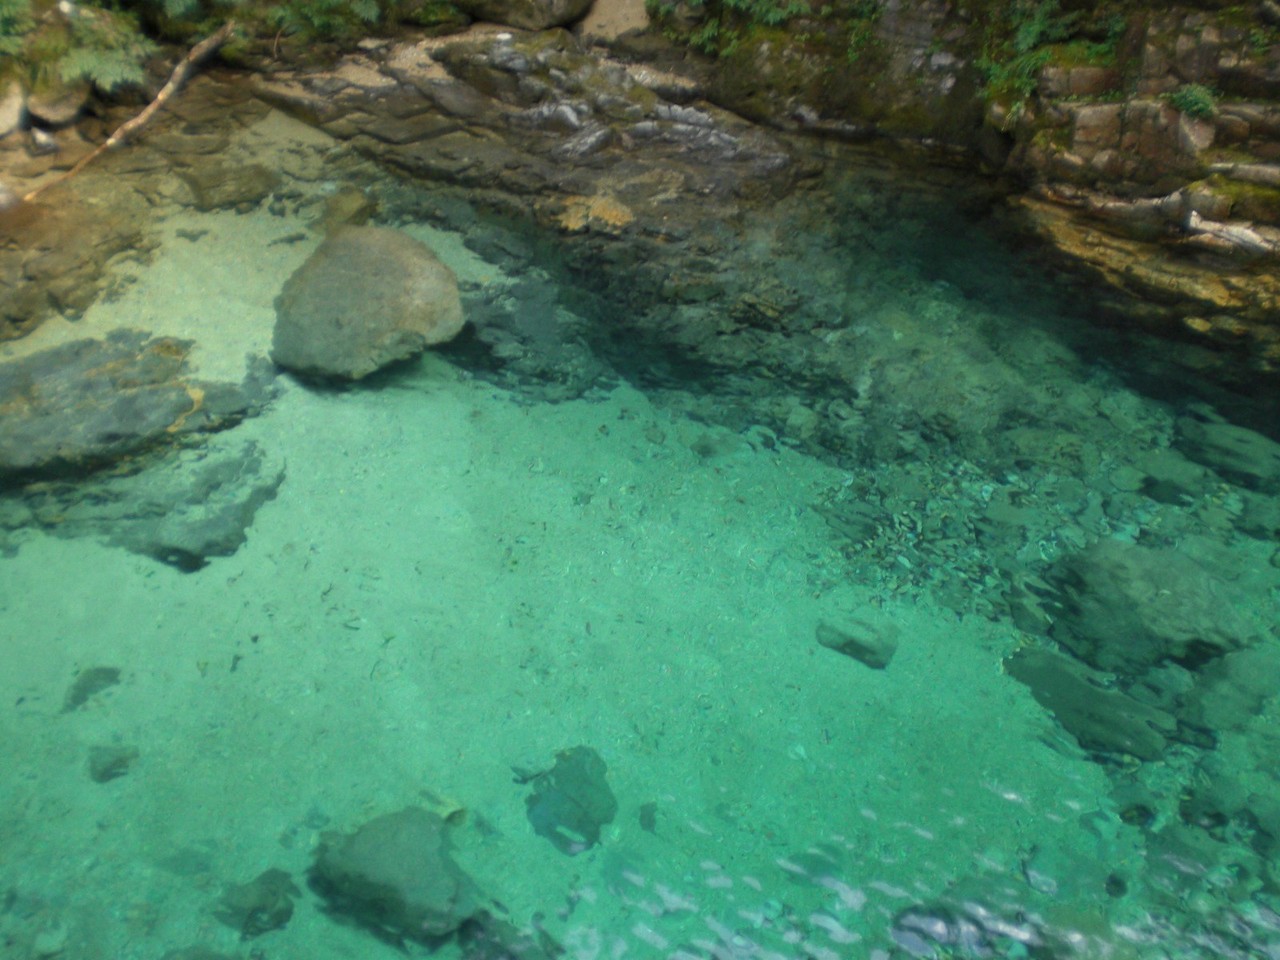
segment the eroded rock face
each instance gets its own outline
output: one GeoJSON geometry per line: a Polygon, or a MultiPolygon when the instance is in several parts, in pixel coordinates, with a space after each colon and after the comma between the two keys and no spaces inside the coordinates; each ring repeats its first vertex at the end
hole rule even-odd
{"type": "Polygon", "coordinates": [[[584,51],[570,34],[557,30],[527,35],[476,29],[463,36],[353,54],[331,73],[278,74],[258,85],[266,100],[305,116],[368,155],[425,180],[461,187],[559,232],[629,238],[640,243],[645,235],[662,237],[688,229],[691,200],[712,215],[717,200],[727,207],[740,196],[768,194],[792,183],[800,168],[788,150],[768,133],[710,105],[685,103],[689,93],[660,72],[629,66],[584,51]]]}
{"type": "Polygon", "coordinates": [[[412,357],[431,345],[451,340],[463,327],[462,308],[455,275],[425,245],[402,232],[386,228],[348,226],[337,229],[287,281],[276,303],[277,317],[271,357],[281,366],[301,375],[357,380],[390,363],[412,357]]]}

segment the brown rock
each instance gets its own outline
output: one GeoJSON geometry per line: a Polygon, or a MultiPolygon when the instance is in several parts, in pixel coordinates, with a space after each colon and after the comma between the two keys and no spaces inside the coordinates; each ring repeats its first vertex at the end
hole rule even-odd
{"type": "Polygon", "coordinates": [[[255,207],[271,193],[279,183],[279,177],[275,172],[257,164],[226,165],[222,164],[201,164],[180,173],[193,192],[195,208],[202,211],[231,208],[245,210],[255,207]]]}
{"type": "Polygon", "coordinates": [[[1079,97],[1093,97],[1100,96],[1115,89],[1119,81],[1119,75],[1114,68],[1087,66],[1076,66],[1069,71],[1067,85],[1067,95],[1079,97]]]}
{"type": "Polygon", "coordinates": [[[288,280],[276,301],[277,318],[271,357],[281,366],[303,375],[357,380],[388,364],[418,354],[428,346],[454,338],[464,324],[456,278],[428,247],[402,232],[388,228],[347,226],[336,229],[288,280]]]}
{"type": "Polygon", "coordinates": [[[1093,151],[1118,147],[1120,142],[1122,113],[1124,108],[1121,104],[1089,104],[1076,107],[1072,110],[1072,144],[1075,149],[1093,151]]]}

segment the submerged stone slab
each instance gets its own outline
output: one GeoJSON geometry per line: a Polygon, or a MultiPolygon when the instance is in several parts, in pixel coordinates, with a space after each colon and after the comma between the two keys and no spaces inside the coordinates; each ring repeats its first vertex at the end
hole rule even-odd
{"type": "Polygon", "coordinates": [[[203,568],[210,558],[233,555],[244,542],[259,508],[274,498],[285,476],[284,462],[265,453],[255,442],[242,442],[226,433],[205,446],[179,451],[127,474],[102,472],[79,482],[50,481],[34,483],[0,501],[0,547],[4,547],[5,533],[35,526],[62,538],[88,537],[166,563],[188,572],[203,568]]]}
{"type": "Polygon", "coordinates": [[[98,467],[193,432],[220,429],[260,409],[271,397],[271,373],[263,364],[256,365],[242,384],[214,384],[190,378],[187,357],[193,343],[169,337],[153,338],[141,331],[117,330],[102,339],[79,340],[0,364],[0,483],[51,475],[66,475],[98,467]]]}
{"type": "Polygon", "coordinates": [[[464,322],[456,278],[426,245],[402,232],[388,228],[347,226],[336,229],[286,283],[276,302],[277,317],[271,357],[281,366],[301,375],[357,380],[390,363],[412,357],[431,345],[450,340],[460,332],[464,322]]]}

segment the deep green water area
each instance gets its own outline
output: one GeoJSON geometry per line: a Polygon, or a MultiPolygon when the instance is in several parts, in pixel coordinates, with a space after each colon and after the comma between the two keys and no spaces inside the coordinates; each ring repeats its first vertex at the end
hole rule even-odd
{"type": "MultiPolygon", "coordinates": [[[[389,959],[401,956],[887,960],[891,958],[1280,958],[1280,416],[1274,384],[1241,359],[1155,336],[1112,312],[998,225],[987,189],[944,171],[900,171],[882,156],[853,154],[800,191],[720,222],[691,222],[686,246],[618,248],[613,259],[493,216],[466,196],[351,167],[347,176],[380,199],[379,219],[427,242],[457,273],[470,326],[458,341],[343,390],[280,378],[278,396],[260,416],[148,460],[132,476],[90,477],[57,492],[10,492],[0,517],[0,957],[389,959]],[[146,554],[137,531],[168,511],[157,489],[202,489],[213,463],[239,478],[284,477],[243,511],[246,542],[202,565],[146,554]],[[362,904],[325,865],[355,835],[416,899],[457,909],[454,921],[421,938],[384,889],[362,904]]],[[[86,334],[180,321],[201,345],[205,373],[266,351],[279,287],[318,244],[308,203],[345,184],[335,175],[291,183],[285,202],[244,214],[159,206],[160,250],[77,323],[86,334]]]]}

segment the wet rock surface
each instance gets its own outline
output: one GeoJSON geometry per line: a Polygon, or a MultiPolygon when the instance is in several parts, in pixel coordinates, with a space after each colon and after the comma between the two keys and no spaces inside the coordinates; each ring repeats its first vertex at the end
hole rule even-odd
{"type": "Polygon", "coordinates": [[[87,470],[189,434],[223,429],[257,410],[271,398],[272,373],[260,365],[239,385],[200,382],[189,374],[186,359],[192,343],[171,338],[153,338],[139,331],[119,330],[104,338],[76,341],[0,364],[0,483],[87,470]]]}
{"type": "Polygon", "coordinates": [[[267,455],[256,443],[229,436],[134,464],[130,472],[104,471],[84,480],[34,482],[0,500],[0,549],[16,547],[19,531],[37,528],[62,538],[90,537],[190,572],[203,568],[211,558],[232,555],[244,542],[259,507],[274,498],[286,475],[283,463],[267,455]]]}

